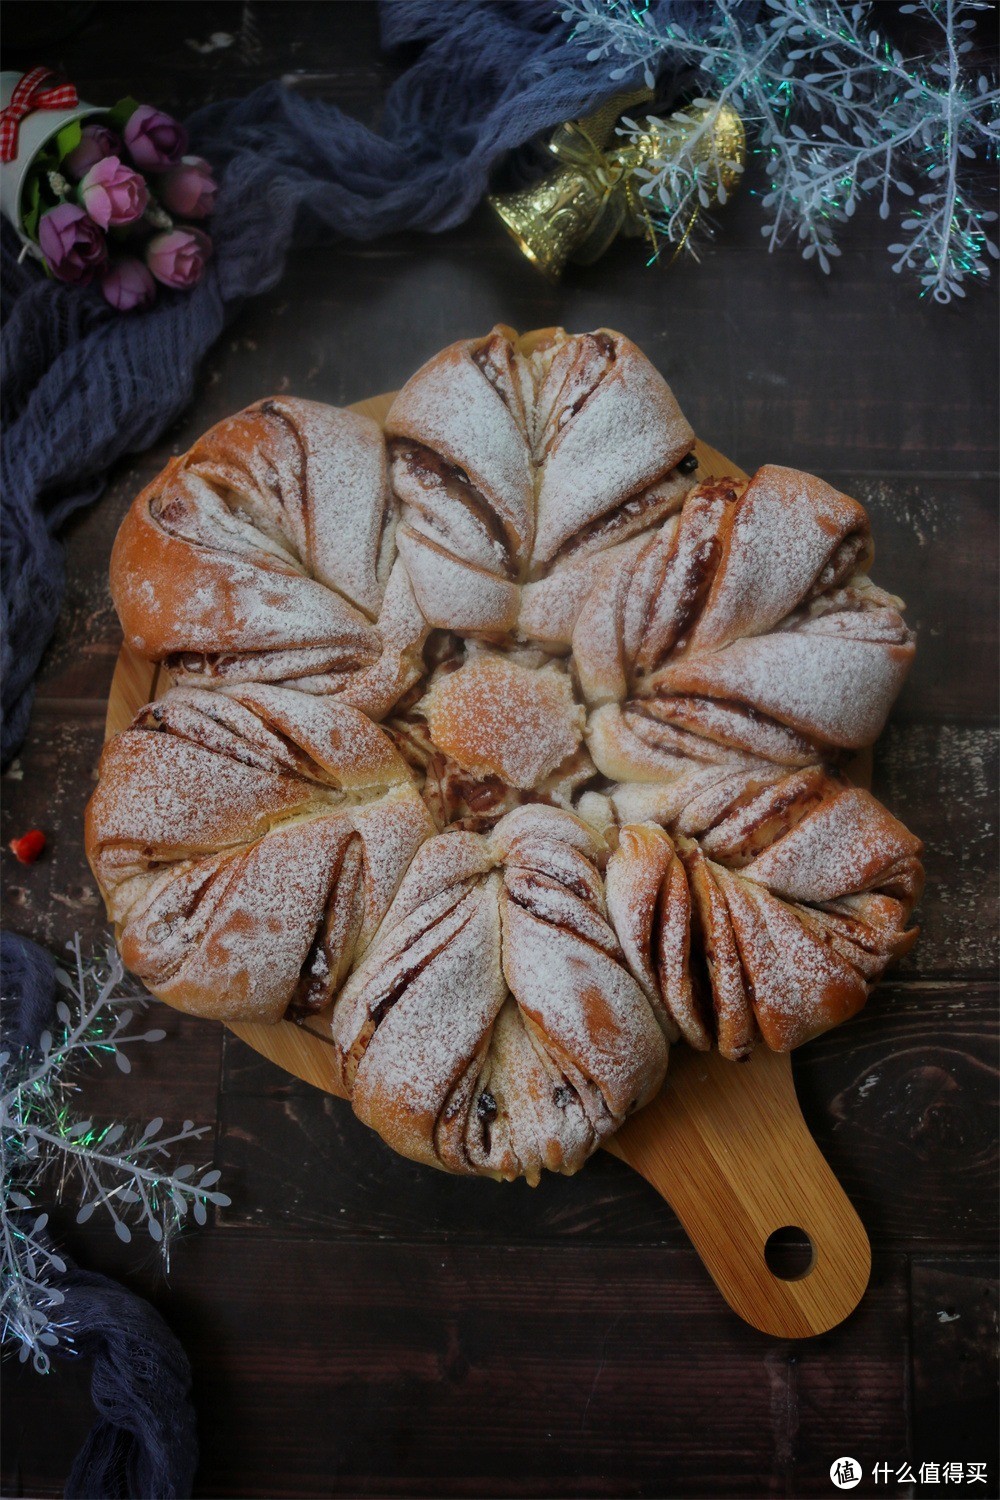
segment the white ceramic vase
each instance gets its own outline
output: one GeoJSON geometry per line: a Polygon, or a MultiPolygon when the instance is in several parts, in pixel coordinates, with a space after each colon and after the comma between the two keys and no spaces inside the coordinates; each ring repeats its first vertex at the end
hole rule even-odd
{"type": "MultiPolygon", "coordinates": [[[[41,252],[23,231],[21,223],[21,196],[27,174],[36,155],[58,131],[71,121],[104,118],[108,112],[82,101],[69,110],[33,110],[19,124],[16,155],[10,163],[0,163],[0,210],[17,231],[28,253],[41,259],[41,252]]],[[[10,71],[0,73],[0,108],[6,108],[23,73],[10,71]]]]}

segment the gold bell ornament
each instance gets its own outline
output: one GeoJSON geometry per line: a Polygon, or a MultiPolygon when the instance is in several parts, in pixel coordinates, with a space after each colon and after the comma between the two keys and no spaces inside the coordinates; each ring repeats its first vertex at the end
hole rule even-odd
{"type": "Polygon", "coordinates": [[[698,100],[664,120],[651,116],[640,122],[629,120],[630,135],[618,136],[614,127],[624,111],[654,98],[650,89],[616,97],[594,115],[560,126],[547,146],[561,165],[538,183],[524,191],[492,196],[488,200],[526,257],[550,278],[557,280],[567,262],[590,265],[600,257],[618,234],[648,239],[656,259],[664,239],[675,246],[675,256],[688,241],[702,210],[713,203],[724,203],[742,173],[747,149],[741,116],[730,104],[698,100]],[[667,166],[679,185],[677,205],[654,216],[640,191],[642,184],[662,171],[667,166]]]}

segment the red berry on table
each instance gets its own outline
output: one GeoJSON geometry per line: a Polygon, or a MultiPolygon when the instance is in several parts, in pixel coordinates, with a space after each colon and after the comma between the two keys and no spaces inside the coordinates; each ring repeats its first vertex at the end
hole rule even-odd
{"type": "Polygon", "coordinates": [[[11,840],[9,846],[19,862],[26,865],[34,863],[42,853],[46,845],[46,836],[40,829],[32,829],[20,837],[11,840]]]}

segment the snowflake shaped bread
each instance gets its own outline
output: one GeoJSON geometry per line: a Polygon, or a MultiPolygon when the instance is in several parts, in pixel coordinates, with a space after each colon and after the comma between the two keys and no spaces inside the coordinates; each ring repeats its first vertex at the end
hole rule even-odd
{"type": "Polygon", "coordinates": [[[547,336],[526,349],[508,328],[447,348],[406,383],[384,423],[294,399],[269,400],[217,426],[137,498],[118,535],[112,565],[112,589],[131,647],[166,666],[175,685],[106,748],[87,820],[87,848],[128,964],[158,996],[187,1010],[228,1020],[304,1019],[327,1032],[339,1085],[359,1115],[403,1154],[454,1171],[536,1179],[543,1167],[570,1173],[660,1086],[673,1041],[743,1059],[758,1042],[786,1051],[856,1013],[884,968],[914,941],[906,925],[921,887],[920,843],[838,767],[878,735],[914,652],[899,601],[870,583],[871,538],[864,510],[814,477],[767,466],[748,481],[695,482],[694,436],[666,383],[632,343],[614,332],[547,336]]]}

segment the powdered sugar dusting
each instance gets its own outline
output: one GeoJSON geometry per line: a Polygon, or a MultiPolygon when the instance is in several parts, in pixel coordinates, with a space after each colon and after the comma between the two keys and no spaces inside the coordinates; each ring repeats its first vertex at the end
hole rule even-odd
{"type": "Polygon", "coordinates": [[[815,743],[854,749],[872,743],[881,729],[910,665],[914,648],[833,637],[788,632],[736,641],[711,655],[684,657],[663,669],[657,685],[674,694],[687,692],[743,702],[808,735],[815,743]]]}
{"type": "Polygon", "coordinates": [[[530,789],[552,773],[559,764],[575,752],[583,733],[584,713],[574,701],[569,678],[554,667],[532,670],[497,655],[483,653],[466,662],[459,670],[437,681],[420,706],[435,744],[467,771],[498,774],[512,786],[530,789]]]}
{"type": "Polygon", "coordinates": [[[392,560],[383,543],[391,526],[384,446],[378,427],[369,419],[314,403],[277,399],[260,403],[213,428],[184,458],[174,460],[135,502],[118,535],[112,563],[112,592],[132,645],[158,660],[170,657],[176,671],[218,680],[270,680],[363,670],[379,659],[382,644],[375,626],[392,560]]]}
{"type": "Polygon", "coordinates": [[[746,486],[717,480],[694,489],[675,466],[694,438],[663,380],[628,340],[607,331],[572,337],[558,330],[528,356],[501,327],[446,351],[409,381],[390,412],[392,497],[383,438],[368,420],[292,399],[263,402],[220,425],[169,467],[131,509],[115,546],[113,585],[130,640],[195,687],[169,693],[108,748],[88,817],[87,845],[130,963],[163,998],[206,1015],[267,1020],[329,1008],[337,1084],[397,1150],[447,1169],[508,1177],[574,1169],[661,1081],[669,1038],[743,1057],[758,1040],[787,1049],[853,1013],[886,964],[912,941],[904,926],[920,888],[919,843],[874,801],[819,764],[876,736],[914,652],[899,602],[866,579],[871,545],[862,509],[813,477],[766,467],[746,486]],[[394,743],[370,722],[395,707],[394,743]]]}
{"type": "Polygon", "coordinates": [[[879,882],[898,861],[919,855],[922,845],[867,792],[858,788],[844,788],[836,796],[826,800],[786,834],[755,858],[742,873],[788,899],[819,903],[864,890],[879,882]]]}
{"type": "Polygon", "coordinates": [[[307,830],[300,824],[274,831],[237,857],[229,878],[196,945],[173,977],[160,986],[165,999],[179,990],[186,1006],[198,1013],[227,1018],[278,1020],[287,1007],[323,913],[332,861],[349,835],[349,825],[340,817],[312,823],[307,830]]]}
{"type": "MultiPolygon", "coordinates": [[[[445,834],[423,846],[377,938],[334,1009],[332,1036],[346,1058],[360,1053],[354,1087],[360,1114],[401,1150],[422,1160],[435,1160],[442,1112],[475,1057],[485,1066],[492,1024],[510,992],[557,1069],[556,1089],[573,1098],[577,1086],[557,1077],[585,1080],[598,1089],[607,1119],[590,1144],[657,1082],[667,1059],[662,1039],[645,997],[622,965],[614,936],[604,917],[600,878],[581,850],[596,848],[594,836],[577,820],[551,809],[525,808],[503,820],[491,836],[445,834]],[[447,893],[457,869],[472,877],[447,893]],[[507,862],[502,886],[495,861],[507,862]]],[[[574,1122],[564,1152],[540,1144],[541,1160],[580,1154],[579,1132],[574,1122]]],[[[469,1089],[462,1090],[462,1108],[478,1107],[469,1089]]],[[[454,1130],[444,1132],[454,1151],[454,1130]]]]}
{"type": "Polygon", "coordinates": [[[814,477],[776,466],[765,466],[758,471],[738,501],[726,543],[726,555],[705,608],[691,637],[691,650],[710,649],[739,636],[756,635],[768,630],[799,604],[845,537],[854,532],[866,543],[868,535],[867,517],[861,507],[814,477]]]}
{"type": "Polygon", "coordinates": [[[490,638],[501,636],[513,628],[517,617],[518,591],[515,584],[455,557],[431,540],[407,525],[401,525],[397,533],[397,544],[409,573],[417,599],[426,618],[431,625],[490,638]]]}
{"type": "Polygon", "coordinates": [[[628,340],[620,340],[614,366],[555,439],[544,462],[540,483],[534,558],[536,565],[549,563],[566,541],[576,532],[668,472],[693,447],[694,435],[662,377],[628,340]]]}
{"type": "MultiPolygon", "coordinates": [[[[388,413],[387,431],[399,440],[393,462],[393,483],[407,521],[408,562],[420,571],[415,581],[422,608],[435,626],[494,636],[511,631],[518,616],[517,585],[536,582],[561,561],[560,553],[570,545],[597,556],[635,531],[644,532],[679,504],[688,482],[672,470],[695,440],[665,382],[629,340],[607,332],[569,337],[559,331],[547,348],[531,356],[515,355],[509,331],[497,328],[487,341],[469,341],[444,351],[408,382],[388,413]],[[511,600],[486,575],[504,577],[515,594],[511,600]],[[437,553],[424,556],[413,549],[417,535],[437,553]],[[470,570],[460,585],[460,568],[470,570]]],[[[579,578],[566,578],[558,591],[536,592],[522,622],[523,633],[549,635],[566,619],[579,578]]]]}
{"type": "Polygon", "coordinates": [[[716,876],[729,907],[742,965],[753,988],[755,1016],[765,1042],[775,1050],[787,1051],[838,1024],[861,1007],[867,997],[867,986],[862,976],[828,945],[824,943],[782,903],[749,883],[718,869],[716,876]]]}
{"type": "Polygon", "coordinates": [[[115,906],[125,925],[122,944],[134,969],[156,981],[159,993],[201,1013],[278,1019],[294,995],[305,956],[326,919],[327,902],[340,900],[334,874],[348,844],[360,831],[365,849],[365,892],[355,937],[367,940],[374,931],[421,842],[431,830],[429,815],[388,737],[355,710],[284,689],[260,687],[219,693],[172,690],[105,749],[101,780],[88,809],[88,851],[107,890],[134,886],[115,906]]]}
{"type": "Polygon", "coordinates": [[[467,473],[519,538],[530,537],[533,510],[530,466],[526,439],[501,396],[472,361],[469,343],[455,345],[434,359],[406,383],[391,407],[385,423],[387,434],[416,441],[440,453],[467,473]]]}

